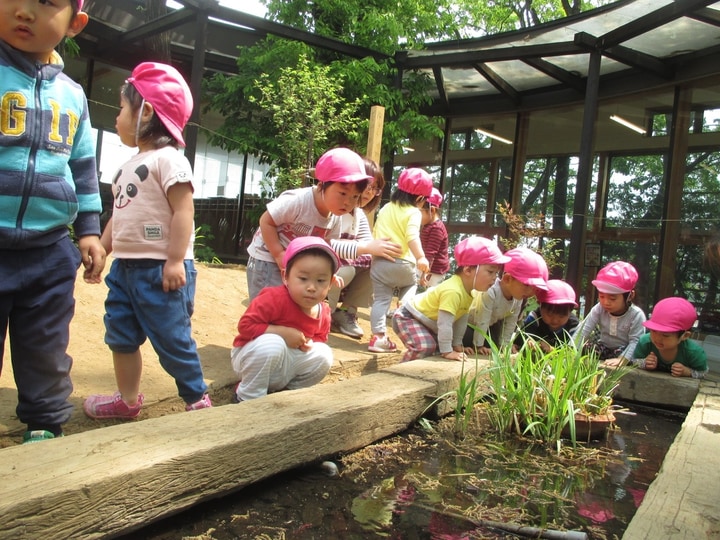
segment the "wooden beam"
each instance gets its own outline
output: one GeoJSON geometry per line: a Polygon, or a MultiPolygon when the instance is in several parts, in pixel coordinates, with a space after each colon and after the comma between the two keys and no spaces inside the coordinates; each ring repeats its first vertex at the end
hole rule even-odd
{"type": "Polygon", "coordinates": [[[369,123],[367,149],[366,154],[368,158],[373,160],[376,164],[380,165],[382,163],[381,159],[382,145],[382,137],[384,125],[384,118],[385,108],[379,105],[375,105],[371,107],[369,123]]]}
{"type": "Polygon", "coordinates": [[[500,92],[508,97],[511,101],[517,105],[519,105],[521,101],[521,97],[518,91],[514,88],[501,77],[489,66],[485,63],[480,62],[473,65],[474,69],[477,71],[500,92]]]}

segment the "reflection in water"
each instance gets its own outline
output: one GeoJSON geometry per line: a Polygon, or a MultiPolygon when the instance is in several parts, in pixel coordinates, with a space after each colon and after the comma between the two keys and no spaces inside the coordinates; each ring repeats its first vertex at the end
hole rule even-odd
{"type": "Polygon", "coordinates": [[[681,424],[682,418],[634,408],[638,416],[617,415],[618,430],[610,432],[606,441],[592,445],[592,450],[578,454],[548,454],[545,450],[509,440],[495,442],[487,436],[470,444],[457,443],[412,430],[348,456],[339,457],[340,476],[328,477],[319,465],[290,471],[216,501],[212,501],[134,533],[131,538],[154,540],[199,537],[218,540],[233,538],[303,540],[385,538],[447,540],[518,537],[500,526],[526,525],[587,532],[593,538],[621,536],[643,498],[681,424]]]}

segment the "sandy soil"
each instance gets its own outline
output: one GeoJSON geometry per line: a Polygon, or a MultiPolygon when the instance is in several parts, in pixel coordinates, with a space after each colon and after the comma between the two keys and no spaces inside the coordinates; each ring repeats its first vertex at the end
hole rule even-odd
{"type": "MultiPolygon", "coordinates": [[[[214,405],[230,404],[236,377],[230,365],[230,351],[238,320],[248,304],[244,266],[234,265],[208,265],[197,263],[198,274],[195,313],[193,317],[193,334],[198,346],[205,376],[214,405]]],[[[82,401],[89,395],[95,393],[113,393],[116,388],[110,352],[104,343],[103,306],[107,291],[105,284],[89,285],[78,279],[76,286],[76,313],[71,326],[71,339],[69,351],[74,360],[72,375],[74,390],[70,400],[76,407],[70,420],[64,427],[65,434],[69,435],[118,423],[122,420],[97,421],[86,417],[82,411],[82,401]]],[[[330,382],[377,369],[386,363],[395,363],[400,355],[373,355],[367,352],[369,329],[368,312],[360,313],[360,324],[364,327],[366,337],[359,341],[337,334],[331,334],[329,342],[335,353],[335,365],[323,383],[330,382]]],[[[142,348],[144,362],[141,389],[145,396],[145,404],[139,420],[161,416],[184,411],[184,402],[178,397],[174,381],[161,367],[151,346],[146,342],[142,348]]],[[[13,376],[8,345],[6,341],[4,366],[0,379],[0,448],[20,444],[25,427],[16,417],[17,393],[13,376]]]]}

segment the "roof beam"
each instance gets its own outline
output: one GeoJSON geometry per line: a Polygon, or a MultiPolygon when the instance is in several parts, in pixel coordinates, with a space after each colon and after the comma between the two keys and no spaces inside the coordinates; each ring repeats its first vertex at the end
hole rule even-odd
{"type": "Polygon", "coordinates": [[[710,8],[702,8],[688,15],[689,17],[704,23],[709,24],[716,26],[720,26],[720,11],[710,8]]]}
{"type": "Polygon", "coordinates": [[[140,41],[148,37],[162,33],[187,23],[195,20],[197,16],[193,10],[184,9],[180,9],[157,18],[132,30],[128,30],[121,34],[118,41],[123,42],[131,42],[140,41]]]}
{"type": "Polygon", "coordinates": [[[497,74],[494,70],[484,63],[477,63],[472,66],[498,90],[512,100],[513,103],[520,104],[521,100],[521,97],[518,91],[497,74]]]}
{"type": "Polygon", "coordinates": [[[442,103],[449,107],[449,99],[446,90],[445,85],[444,78],[441,67],[433,67],[433,72],[436,84],[439,94],[439,98],[442,103]]]}
{"type": "Polygon", "coordinates": [[[574,42],[588,50],[597,50],[603,55],[632,67],[644,70],[667,79],[672,79],[674,75],[674,71],[660,60],[650,55],[622,46],[603,47],[602,37],[598,38],[584,32],[580,32],[574,35],[574,42]]]}
{"type": "Polygon", "coordinates": [[[528,58],[523,60],[524,63],[538,70],[581,93],[585,93],[585,83],[581,77],[574,75],[568,71],[557,66],[545,60],[538,58],[536,59],[528,58]]]}
{"type": "Polygon", "coordinates": [[[403,69],[414,69],[431,68],[438,65],[445,67],[472,66],[478,62],[491,62],[530,58],[534,58],[577,54],[584,51],[572,42],[557,43],[501,48],[503,49],[474,50],[470,51],[413,56],[408,56],[403,62],[403,69]]]}
{"type": "Polygon", "coordinates": [[[691,15],[695,11],[705,7],[716,2],[717,0],[676,0],[666,5],[613,30],[600,37],[603,50],[611,47],[655,29],[665,24],[682,17],[691,15]]]}

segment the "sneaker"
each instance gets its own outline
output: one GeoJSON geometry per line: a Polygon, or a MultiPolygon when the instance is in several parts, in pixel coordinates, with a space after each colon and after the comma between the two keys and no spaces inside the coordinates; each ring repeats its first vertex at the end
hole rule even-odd
{"type": "Polygon", "coordinates": [[[187,404],[185,408],[186,411],[191,411],[203,409],[212,407],[211,398],[210,400],[209,394],[205,393],[200,400],[196,402],[191,404],[187,404]]]}
{"type": "Polygon", "coordinates": [[[117,392],[112,395],[91,395],[83,402],[83,408],[86,415],[95,419],[120,418],[132,419],[137,417],[141,410],[144,399],[143,394],[139,394],[137,404],[131,407],[122,398],[121,393],[117,392]]]}
{"type": "Polygon", "coordinates": [[[356,315],[345,310],[337,310],[331,315],[332,322],[332,326],[341,333],[352,338],[359,339],[363,337],[364,333],[363,329],[358,324],[356,315]]]}
{"type": "MultiPolygon", "coordinates": [[[[23,440],[22,444],[30,444],[52,439],[56,438],[56,437],[52,432],[45,430],[30,430],[25,432],[23,436],[23,440]]],[[[60,434],[57,437],[61,437],[64,435],[60,434]]]]}
{"type": "Polygon", "coordinates": [[[373,352],[380,353],[384,353],[395,352],[397,349],[397,347],[387,336],[380,338],[377,336],[373,336],[370,341],[368,347],[368,351],[373,352]]]}

